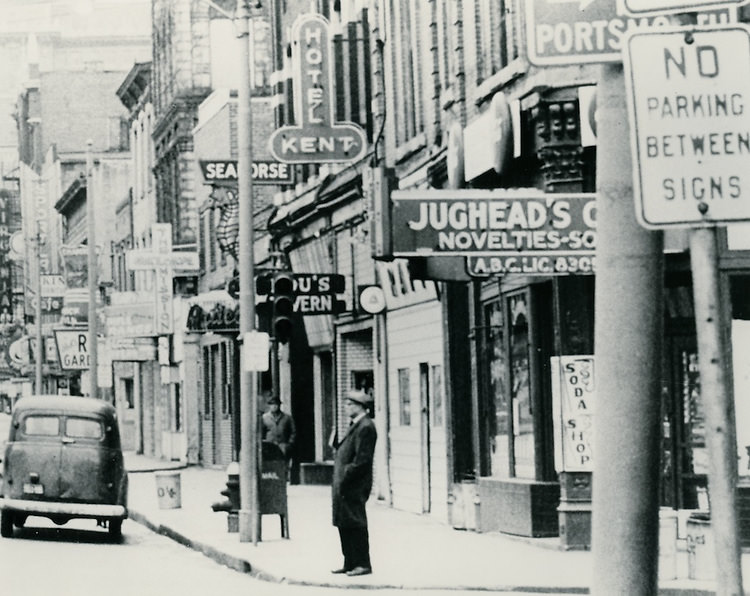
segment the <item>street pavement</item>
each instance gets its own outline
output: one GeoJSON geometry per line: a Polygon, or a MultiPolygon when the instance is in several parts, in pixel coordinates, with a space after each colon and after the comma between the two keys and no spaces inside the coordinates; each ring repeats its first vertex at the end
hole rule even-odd
{"type": "MultiPolygon", "coordinates": [[[[289,538],[282,538],[280,519],[278,515],[263,515],[260,542],[240,542],[238,533],[228,531],[227,513],[213,511],[210,504],[225,499],[219,492],[225,488],[227,476],[224,470],[157,461],[126,452],[126,464],[130,473],[129,512],[131,519],[198,551],[225,565],[272,582],[329,587],[477,590],[518,593],[535,592],[569,594],[589,592],[593,558],[589,551],[564,551],[558,538],[535,539],[459,530],[425,516],[396,510],[374,500],[368,501],[368,509],[373,575],[350,577],[329,573],[342,564],[337,531],[331,524],[330,486],[292,485],[287,486],[289,538]],[[158,498],[156,473],[165,470],[172,475],[171,483],[179,479],[179,497],[170,501],[158,498]]],[[[678,540],[676,552],[663,568],[676,569],[675,579],[660,579],[660,594],[682,594],[696,596],[714,593],[715,581],[688,579],[688,563],[684,540],[678,540]]],[[[750,554],[744,554],[743,566],[746,590],[750,594],[750,554]]]]}

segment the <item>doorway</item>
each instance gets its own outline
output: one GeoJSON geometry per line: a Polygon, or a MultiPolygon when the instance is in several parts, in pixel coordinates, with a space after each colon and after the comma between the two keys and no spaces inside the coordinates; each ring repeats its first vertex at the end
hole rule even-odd
{"type": "Polygon", "coordinates": [[[422,505],[422,513],[429,513],[431,509],[431,478],[430,461],[431,463],[430,444],[430,368],[428,363],[419,363],[419,372],[420,410],[420,438],[422,505]]]}

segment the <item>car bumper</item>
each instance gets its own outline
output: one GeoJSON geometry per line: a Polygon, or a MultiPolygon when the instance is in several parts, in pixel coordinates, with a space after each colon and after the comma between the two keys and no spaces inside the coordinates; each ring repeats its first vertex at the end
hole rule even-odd
{"type": "Polygon", "coordinates": [[[57,515],[81,518],[127,518],[127,510],[124,506],[120,505],[72,503],[2,498],[0,502],[0,509],[22,512],[33,515],[35,514],[43,516],[50,515],[57,515]]]}

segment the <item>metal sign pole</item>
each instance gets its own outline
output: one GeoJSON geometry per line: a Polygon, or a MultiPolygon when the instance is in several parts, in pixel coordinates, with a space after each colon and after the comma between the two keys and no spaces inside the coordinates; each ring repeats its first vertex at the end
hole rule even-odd
{"type": "MultiPolygon", "coordinates": [[[[237,0],[237,21],[240,46],[240,72],[238,94],[238,146],[239,242],[238,253],[240,317],[240,337],[244,342],[247,332],[255,330],[254,254],[252,175],[251,83],[249,70],[250,58],[250,10],[248,0],[237,0]]],[[[259,456],[258,425],[258,406],[256,394],[256,372],[242,370],[240,376],[240,489],[239,538],[241,542],[253,541],[254,546],[259,540],[260,523],[258,484],[259,456]]]]}
{"type": "Polygon", "coordinates": [[[692,229],[690,233],[690,249],[701,386],[701,399],[705,414],[706,439],[709,461],[709,489],[712,531],[715,547],[717,594],[743,594],[736,502],[737,468],[734,410],[729,391],[726,370],[729,365],[722,325],[723,320],[719,291],[719,284],[716,227],[692,229]]]}

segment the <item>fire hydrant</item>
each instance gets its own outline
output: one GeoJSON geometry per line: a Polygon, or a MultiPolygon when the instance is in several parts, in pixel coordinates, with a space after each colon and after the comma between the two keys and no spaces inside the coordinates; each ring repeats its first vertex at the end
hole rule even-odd
{"type": "Polygon", "coordinates": [[[226,488],[219,493],[227,498],[223,501],[217,501],[211,505],[213,511],[220,512],[225,510],[228,514],[227,520],[228,526],[228,532],[238,532],[239,521],[238,518],[240,506],[240,496],[239,465],[237,462],[231,462],[227,468],[227,475],[226,488]]]}

